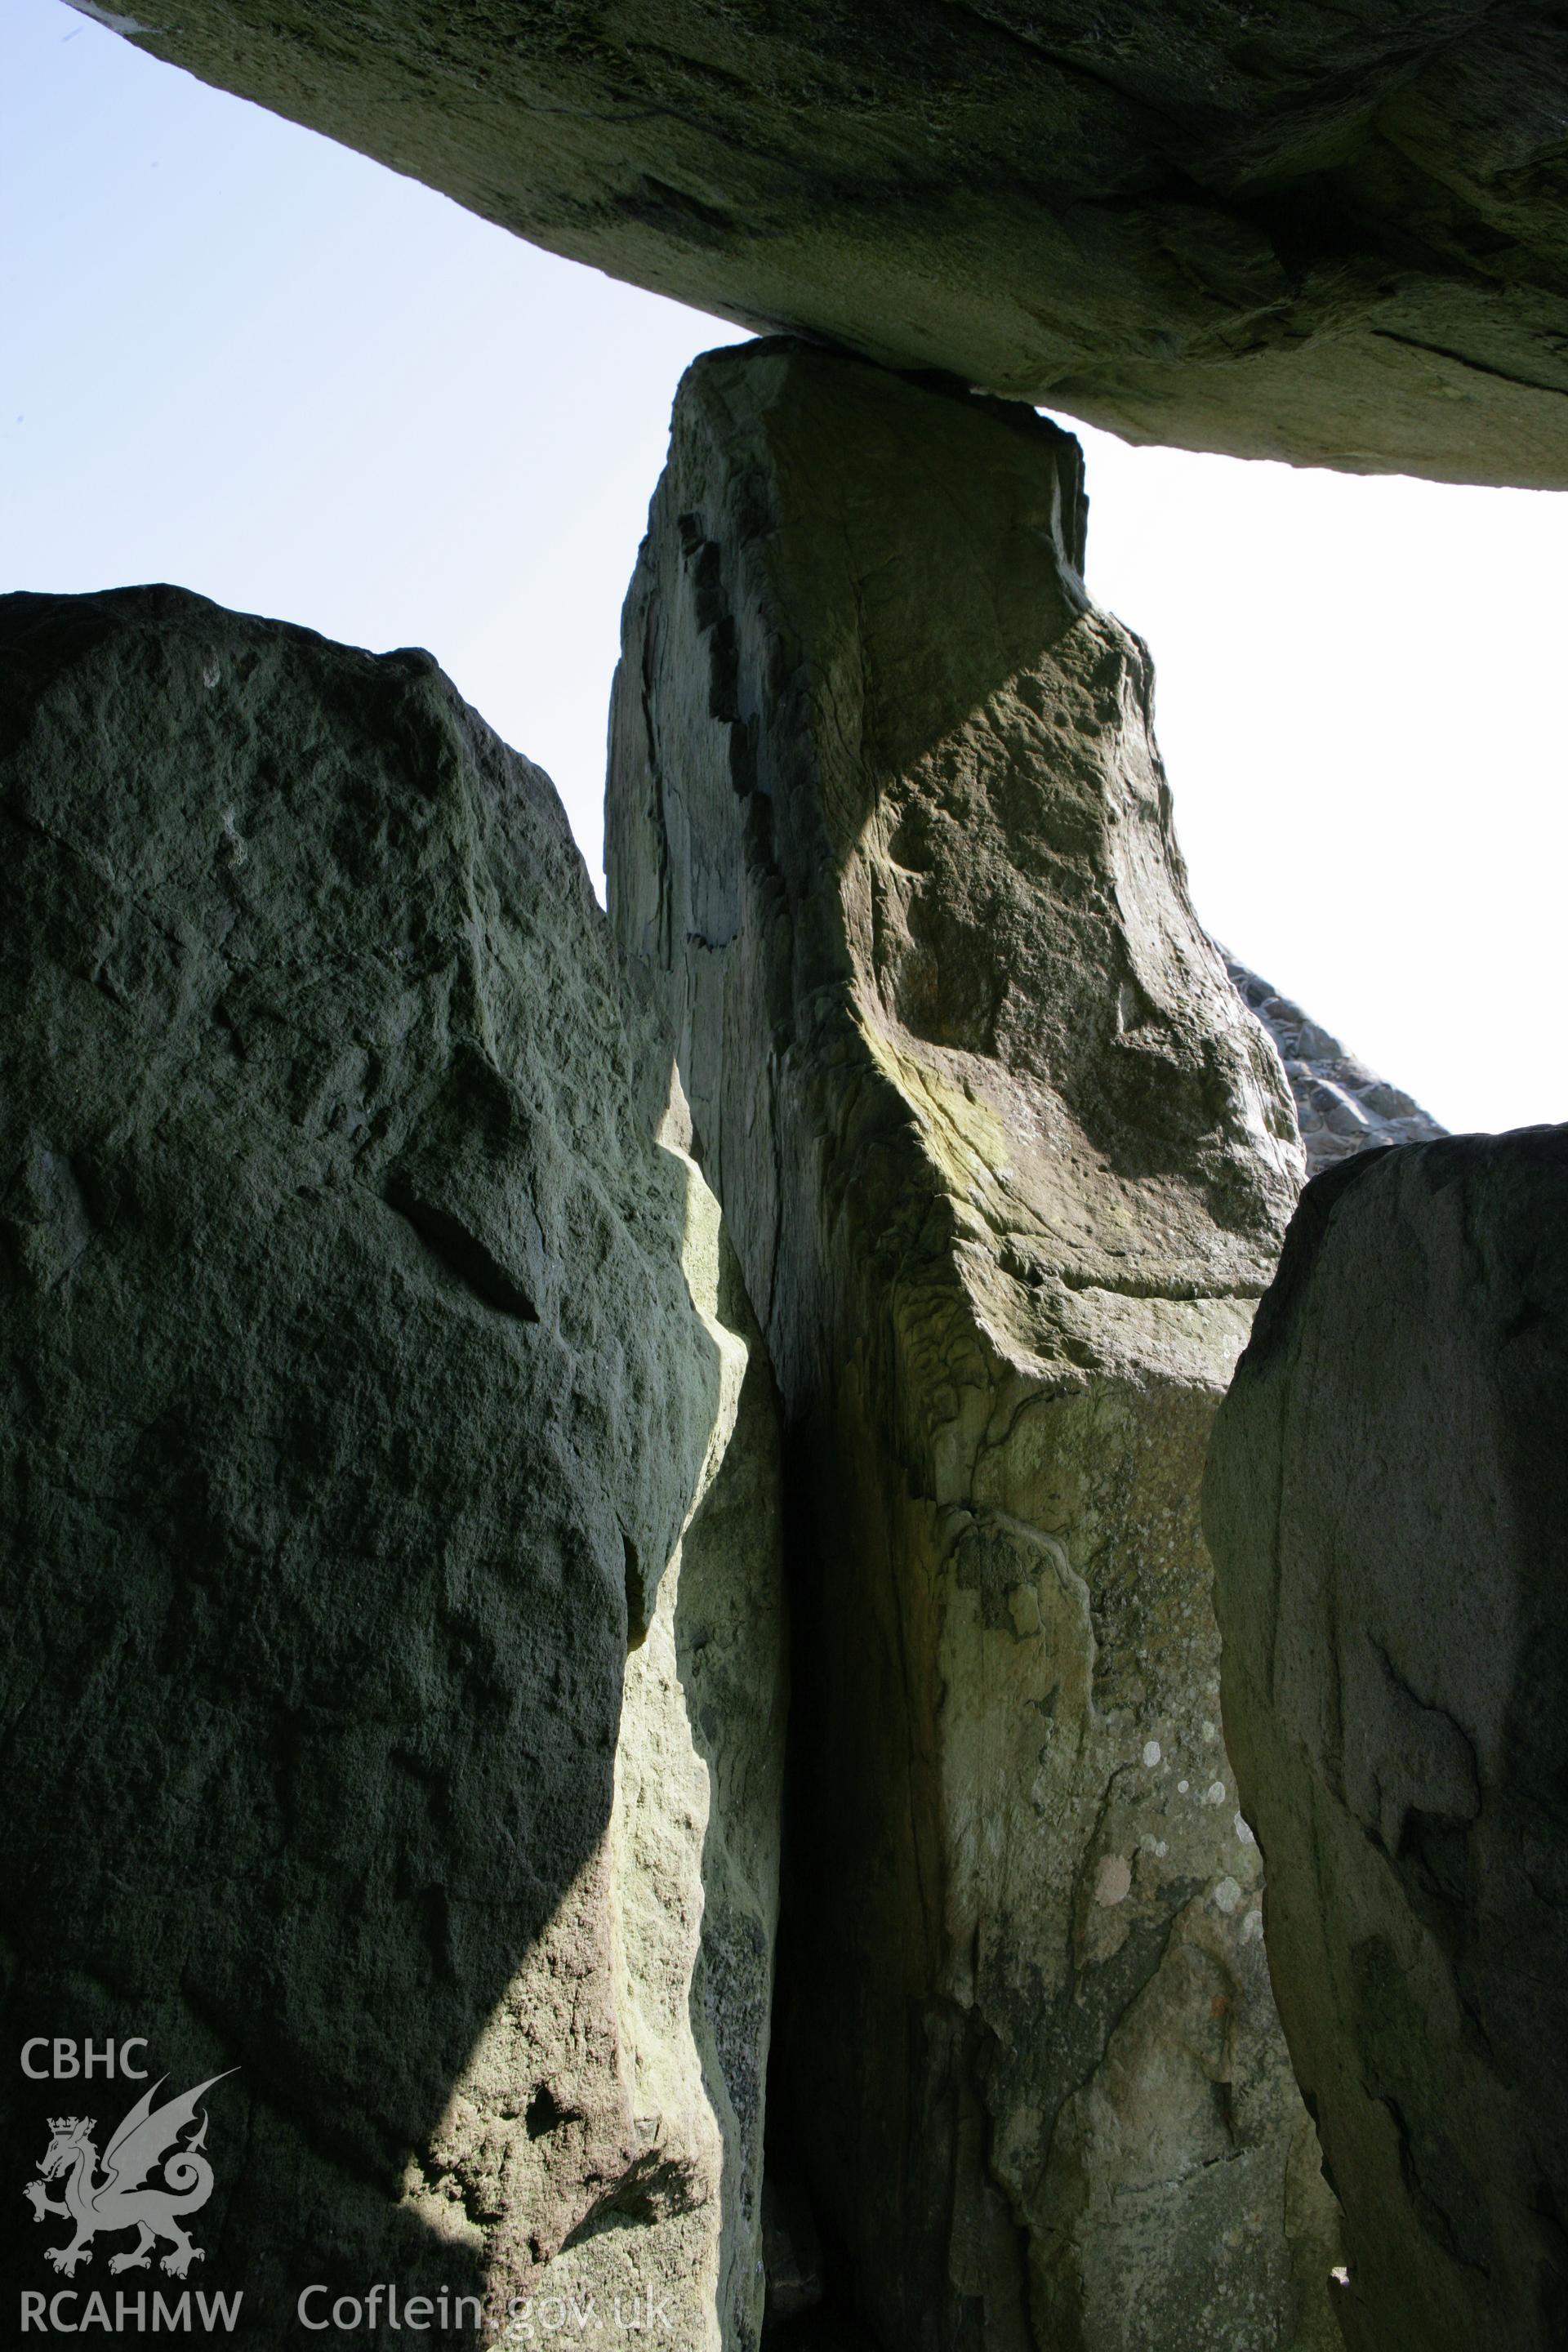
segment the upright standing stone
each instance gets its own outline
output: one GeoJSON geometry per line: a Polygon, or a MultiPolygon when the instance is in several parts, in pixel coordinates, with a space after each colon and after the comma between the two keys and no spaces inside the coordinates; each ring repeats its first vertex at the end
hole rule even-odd
{"type": "Polygon", "coordinates": [[[629,601],[613,714],[607,856],[613,922],[670,1008],[700,1160],[725,1208],[794,1423],[813,1560],[796,1614],[798,1789],[780,2082],[826,2238],[847,2252],[863,2316],[906,2352],[1322,2344],[1332,2218],[1272,2009],[1259,1934],[1258,1864],[1218,1737],[1218,1646],[1195,1511],[1206,1436],[1300,1181],[1295,1122],[1277,1059],[1193,918],[1150,724],[1151,668],[1140,645],[1088,604],[1080,577],[1084,507],[1077,445],[1028,412],[920,386],[808,347],[773,341],[707,357],[688,374],[629,601]]]}
{"type": "Polygon", "coordinates": [[[135,2082],[18,2077],[19,2045],[136,2038],[172,2094],[205,2083],[210,2194],[188,2218],[200,2267],[132,2272],[121,2287],[240,2292],[243,2338],[264,2345],[365,2343],[367,2321],[302,2334],[378,2283],[462,2319],[442,2340],[484,2342],[474,2306],[554,2292],[656,2294],[682,2347],[752,2352],[760,2316],[758,2199],[783,1757],[776,1434],[771,1383],[714,1203],[689,1158],[654,1139],[659,1068],[549,781],[489,733],[425,654],[366,655],[167,589],[0,600],[0,987],[7,1058],[0,1110],[0,1559],[9,1632],[0,1681],[6,1858],[0,1882],[8,2100],[6,2292],[80,2289],[69,2322],[135,2242],[104,2207],[75,2257],[61,2189],[102,2165],[135,2082]]]}
{"type": "Polygon", "coordinates": [[[1226,1722],[1246,1806],[1268,1856],[1268,1951],[1282,2017],[1344,2211],[1352,2269],[1344,2332],[1358,2352],[1545,2352],[1568,2341],[1568,1128],[1455,1139],[1363,1155],[1310,1186],[1217,1424],[1204,1498],[1223,1626],[1226,1722]]]}

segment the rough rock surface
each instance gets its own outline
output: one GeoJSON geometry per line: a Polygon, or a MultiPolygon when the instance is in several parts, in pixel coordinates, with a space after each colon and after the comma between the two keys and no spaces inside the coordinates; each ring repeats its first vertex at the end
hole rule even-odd
{"type": "Polygon", "coordinates": [[[708,356],[689,372],[628,605],[613,711],[607,848],[613,921],[670,1007],[700,1158],[725,1208],[792,1419],[806,1564],[795,1609],[795,1786],[776,2075],[822,2225],[878,2341],[919,2352],[1322,2345],[1333,2219],[1270,2001],[1259,1930],[1258,1867],[1218,1738],[1218,1647],[1195,1512],[1208,1428],[1295,1198],[1300,1161],[1279,1063],[1193,918],[1149,721],[1151,671],[1141,646],[1084,599],[1080,459],[1071,439],[1022,410],[913,386],[859,362],[782,341],[708,356]]]}
{"type": "MultiPolygon", "coordinates": [[[[240,2288],[251,2341],[366,2342],[363,2332],[300,2336],[293,2299],[312,2280],[358,2296],[375,2280],[499,2301],[574,2284],[609,2299],[630,2281],[671,2298],[680,2346],[751,2347],[760,2317],[760,2156],[783,1759],[775,1403],[716,1207],[688,1156],[655,1142],[659,1067],[548,779],[490,735],[423,652],[374,657],[163,588],[0,602],[0,982],[7,1064],[0,1110],[0,1519],[8,1639],[1,1680],[7,1858],[0,1891],[5,2038],[146,2036],[153,2070],[181,2088],[237,2067],[210,2095],[200,2288],[240,2288]]],[[[5,2161],[19,2190],[62,2108],[92,2112],[99,2151],[136,2091],[102,2081],[24,2084],[5,2161]]],[[[69,2225],[6,2229],[8,2287],[60,2286],[44,2257],[69,2225]]]]}
{"type": "Polygon", "coordinates": [[[1297,1005],[1226,953],[1226,968],[1244,1002],[1268,1031],[1279,1054],[1294,1100],[1309,1176],[1372,1146],[1436,1139],[1447,1132],[1408,1095],[1374,1074],[1297,1005]]]}
{"type": "Polygon", "coordinates": [[[803,329],[900,368],[936,369],[983,388],[1063,409],[1139,440],[1467,481],[1568,486],[1568,167],[1561,123],[1568,30],[1552,0],[1499,8],[1486,0],[1299,0],[1261,9],[1251,0],[1153,8],[1131,0],[822,0],[781,10],[756,0],[558,0],[547,9],[493,0],[438,10],[403,0],[140,0],[132,15],[88,9],[147,48],[419,177],[530,240],[747,325],[803,329]]]}
{"type": "Polygon", "coordinates": [[[1568,2342],[1568,1128],[1455,1139],[1365,1156],[1322,1175],[1306,1192],[1217,1425],[1204,1500],[1224,1633],[1225,1719],[1247,1809],[1267,1854],[1268,1958],[1292,2053],[1344,2206],[1352,2271],[1345,2334],[1358,2352],[1542,2352],[1568,2342]]]}

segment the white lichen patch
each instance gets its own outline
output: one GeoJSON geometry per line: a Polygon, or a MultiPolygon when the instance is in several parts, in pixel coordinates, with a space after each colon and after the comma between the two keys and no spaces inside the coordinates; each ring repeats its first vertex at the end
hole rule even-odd
{"type": "Polygon", "coordinates": [[[1131,1887],[1131,1867],[1127,1858],[1120,1854],[1102,1856],[1098,1868],[1093,1898],[1100,1906],[1112,1907],[1125,1900],[1131,1887]]]}

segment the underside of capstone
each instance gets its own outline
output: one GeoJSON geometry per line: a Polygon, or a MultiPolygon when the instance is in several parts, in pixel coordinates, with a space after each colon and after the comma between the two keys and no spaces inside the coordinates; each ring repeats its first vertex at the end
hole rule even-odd
{"type": "Polygon", "coordinates": [[[46,2158],[61,2107],[104,2160],[134,2084],[20,2081],[15,2053],[32,2036],[104,2047],[133,2032],[173,2093],[214,2079],[201,2143],[218,2188],[192,2221],[199,2287],[242,2291],[247,2343],[363,2343],[299,2294],[479,2296],[487,2318],[441,2340],[493,2343],[511,2297],[658,2298],[680,2352],[754,2352],[761,2315],[759,2197],[784,1746],[777,1433],[772,1382],[713,1198],[676,1141],[655,1139],[670,1066],[623,987],[606,927],[548,779],[491,736],[423,652],[373,656],[168,589],[0,599],[0,1002],[7,1048],[0,1120],[0,1570],[8,1633],[0,1675],[6,1865],[0,1885],[13,2188],[39,2168],[47,2210],[5,2228],[6,2294],[53,2281],[70,2326],[131,2240],[110,2196],[73,2262],[59,2191],[82,2158],[46,2158]]]}
{"type": "Polygon", "coordinates": [[[801,330],[901,370],[938,370],[966,384],[1059,409],[1142,441],[1458,481],[1568,486],[1568,158],[1562,130],[1568,29],[1552,0],[1500,8],[1480,0],[1149,7],[1138,0],[826,0],[786,8],[708,0],[561,0],[548,9],[500,0],[436,9],[402,0],[139,0],[132,15],[79,2],[143,47],[422,179],[529,240],[745,325],[801,330]]]}
{"type": "Polygon", "coordinates": [[[774,2111],[860,2318],[900,2352],[1159,2352],[1212,2342],[1297,2352],[1331,2344],[1335,2220],[1271,2006],[1260,1937],[1259,1864],[1218,1735],[1218,1647],[1195,1505],[1208,1429],[1300,1181],[1296,1125],[1277,1056],[1193,918],[1151,726],[1148,656],[1083,593],[1081,472],[1075,444],[1024,410],[906,383],[860,362],[782,341],[708,356],[688,373],[630,597],[613,710],[607,841],[612,920],[668,1008],[700,1161],[721,1201],[773,1358],[790,1424],[802,1551],[795,1609],[795,1742],[774,2111]]]}

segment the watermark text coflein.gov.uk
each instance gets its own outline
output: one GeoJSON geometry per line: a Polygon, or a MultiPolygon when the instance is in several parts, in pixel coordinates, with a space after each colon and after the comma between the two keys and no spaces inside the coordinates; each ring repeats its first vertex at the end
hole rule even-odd
{"type": "MultiPolygon", "coordinates": [[[[401,2295],[395,2284],[379,2282],[358,2295],[338,2294],[324,2284],[314,2284],[300,2291],[295,2313],[301,2328],[312,2334],[332,2328],[342,2334],[383,2328],[425,2333],[484,2326],[479,2299],[470,2294],[401,2295]]],[[[592,2294],[512,2297],[500,2328],[500,2342],[528,2344],[542,2338],[578,2339],[612,2333],[621,2336],[671,2334],[676,2317],[670,2301],[649,2288],[631,2294],[617,2293],[604,2308],[592,2294]]]]}

